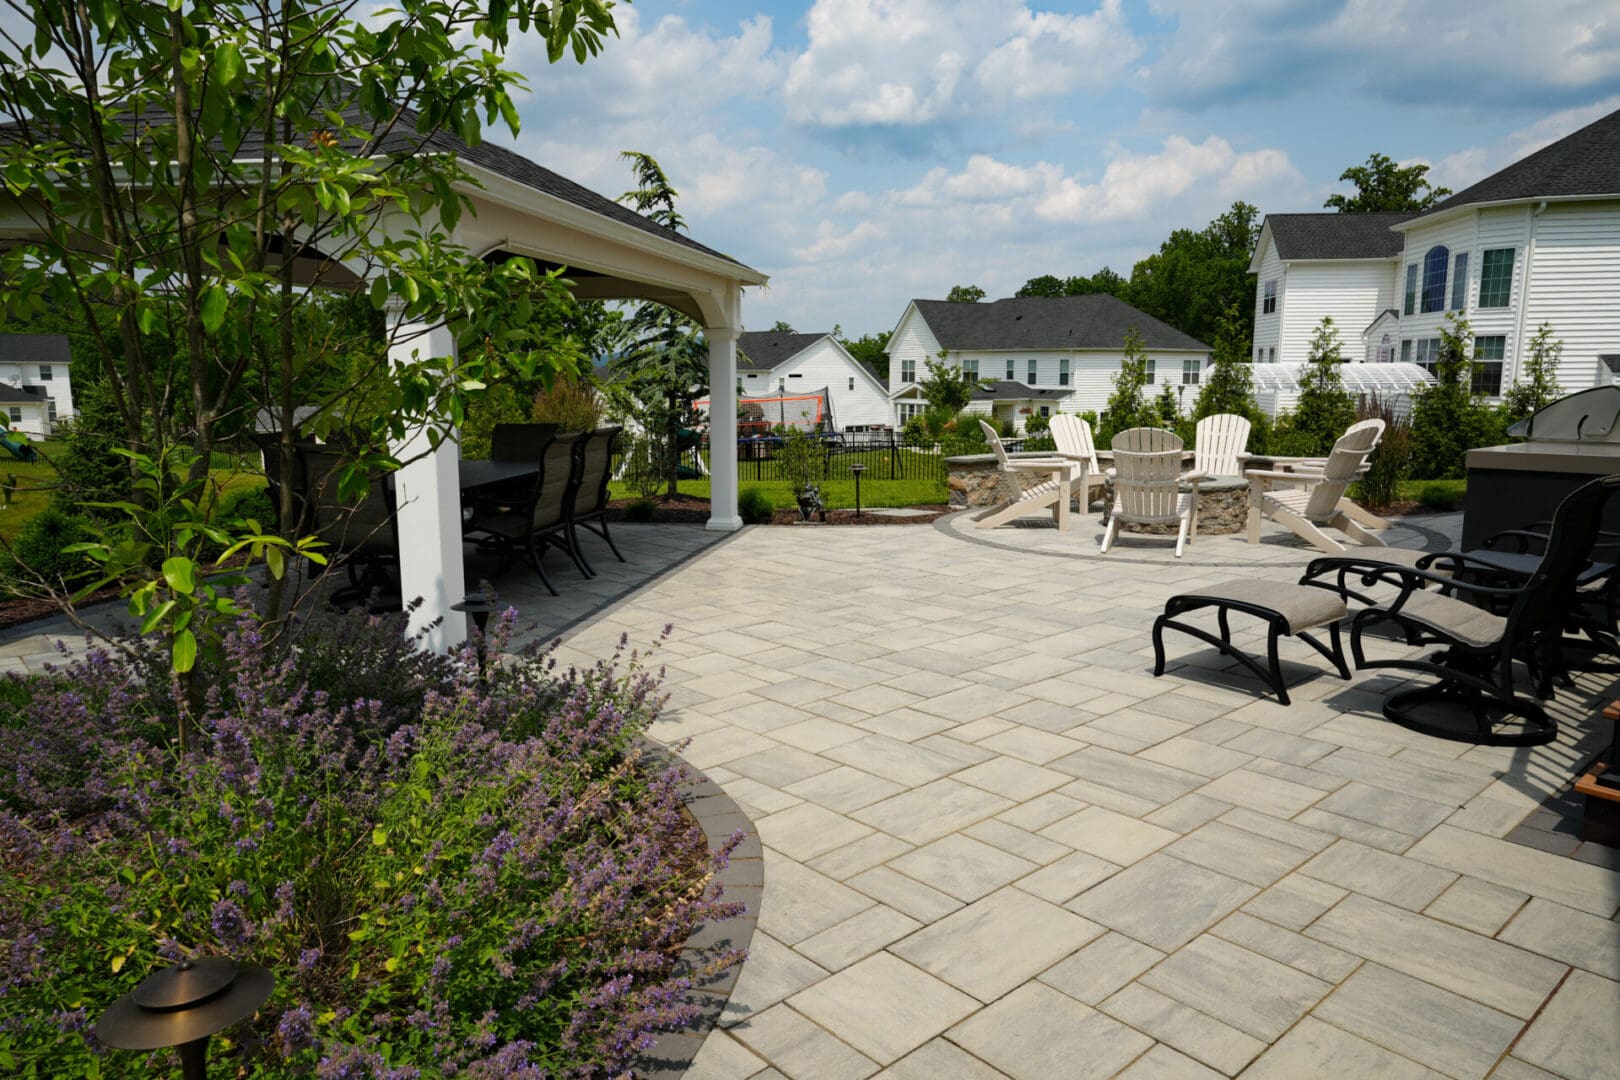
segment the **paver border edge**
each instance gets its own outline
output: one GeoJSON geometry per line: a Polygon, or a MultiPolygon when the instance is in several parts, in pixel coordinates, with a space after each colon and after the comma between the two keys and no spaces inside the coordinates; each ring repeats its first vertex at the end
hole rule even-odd
{"type": "MultiPolygon", "coordinates": [[[[700,971],[707,959],[725,950],[749,948],[756,930],[764,884],[763,849],[754,823],[720,785],[668,747],[644,740],[644,749],[665,767],[683,767],[687,772],[683,803],[699,824],[711,851],[740,829],[745,835],[718,878],[725,896],[746,903],[745,912],[731,919],[703,924],[685,942],[676,968],[689,973],[700,971]]],[[[699,1005],[702,1013],[684,1028],[660,1034],[651,1046],[638,1055],[631,1074],[639,1080],[674,1080],[686,1073],[705,1041],[714,1031],[747,959],[717,976],[696,979],[687,1000],[699,1005]]]]}

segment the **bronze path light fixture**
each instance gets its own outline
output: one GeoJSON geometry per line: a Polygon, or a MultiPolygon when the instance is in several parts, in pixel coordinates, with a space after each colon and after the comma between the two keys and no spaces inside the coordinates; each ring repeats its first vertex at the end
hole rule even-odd
{"type": "Polygon", "coordinates": [[[218,956],[185,961],[154,973],[110,1006],[94,1027],[94,1033],[105,1045],[118,1049],[147,1051],[171,1047],[177,1048],[184,1080],[204,1080],[209,1037],[250,1017],[271,994],[275,980],[267,968],[218,956]]]}
{"type": "Polygon", "coordinates": [[[850,470],[855,476],[855,516],[858,520],[862,516],[860,488],[861,477],[867,467],[864,463],[857,462],[850,466],[850,470]]]}

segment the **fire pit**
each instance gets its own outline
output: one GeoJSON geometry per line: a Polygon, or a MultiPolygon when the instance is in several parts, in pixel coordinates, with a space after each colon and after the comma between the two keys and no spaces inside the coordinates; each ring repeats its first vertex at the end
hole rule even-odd
{"type": "MultiPolygon", "coordinates": [[[[1508,435],[1525,439],[1520,443],[1470,450],[1466,458],[1468,482],[1464,505],[1463,549],[1479,548],[1487,537],[1504,530],[1520,528],[1531,522],[1549,520],[1560,501],[1577,486],[1595,477],[1620,473],[1620,386],[1604,386],[1563,397],[1509,429],[1508,435]]],[[[1611,504],[1606,513],[1604,529],[1620,529],[1620,505],[1611,504]]]]}

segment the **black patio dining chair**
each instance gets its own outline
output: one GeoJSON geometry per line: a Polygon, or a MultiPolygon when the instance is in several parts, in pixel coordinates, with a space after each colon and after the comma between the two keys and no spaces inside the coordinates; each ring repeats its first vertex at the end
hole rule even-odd
{"type": "Polygon", "coordinates": [[[1351,653],[1357,669],[1394,668],[1434,675],[1437,682],[1392,693],[1384,702],[1384,715],[1395,723],[1437,737],[1493,745],[1524,746],[1545,744],[1556,737],[1557,725],[1537,699],[1521,695],[1515,680],[1515,661],[1524,663],[1537,696],[1550,697],[1565,623],[1598,534],[1605,503],[1620,486],[1620,474],[1588,482],[1567,496],[1555,512],[1539,564],[1521,586],[1486,585],[1458,575],[1392,564],[1371,567],[1362,577],[1363,586],[1383,583],[1398,590],[1394,600],[1361,610],[1351,622],[1351,653]],[[1440,646],[1440,651],[1428,656],[1371,660],[1365,656],[1363,640],[1368,628],[1387,621],[1401,629],[1411,644],[1440,646]]]}
{"type": "Polygon", "coordinates": [[[339,491],[341,480],[352,459],[338,450],[317,446],[302,446],[297,452],[297,474],[304,529],[327,545],[321,550],[328,560],[328,572],[342,566],[348,577],[349,585],[334,592],[327,601],[337,607],[364,601],[374,611],[392,611],[401,608],[400,589],[387,572],[399,562],[399,538],[392,476],[378,469],[367,474],[364,493],[350,498],[339,491]]]}
{"type": "Polygon", "coordinates": [[[621,562],[625,561],[609,532],[606,514],[609,503],[609,484],[611,477],[614,446],[622,428],[608,427],[585,434],[581,451],[581,476],[568,520],[569,540],[578,558],[589,568],[578,542],[578,529],[583,528],[595,533],[607,542],[614,555],[621,562]]]}
{"type": "Polygon", "coordinates": [[[547,548],[558,547],[565,551],[583,576],[590,577],[591,573],[581,560],[570,536],[569,514],[579,486],[584,436],[577,433],[553,434],[540,450],[537,473],[523,497],[512,505],[492,508],[479,514],[467,536],[483,544],[500,546],[509,559],[513,551],[524,551],[545,588],[554,596],[559,595],[543,568],[542,557],[547,548]]]}

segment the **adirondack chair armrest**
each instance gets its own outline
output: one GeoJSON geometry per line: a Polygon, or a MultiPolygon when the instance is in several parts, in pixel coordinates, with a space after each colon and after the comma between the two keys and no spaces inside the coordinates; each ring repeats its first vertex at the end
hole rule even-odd
{"type": "Polygon", "coordinates": [[[1252,469],[1245,472],[1245,476],[1252,478],[1271,479],[1284,481],[1307,482],[1313,483],[1324,479],[1321,472],[1289,472],[1277,470],[1266,470],[1252,469]]]}
{"type": "Polygon", "coordinates": [[[1080,463],[1076,460],[1070,460],[1059,458],[1026,459],[1010,459],[1005,466],[1008,471],[1038,471],[1042,472],[1060,470],[1072,471],[1078,467],[1080,463]]]}

